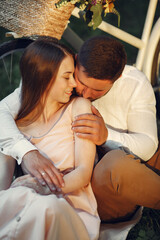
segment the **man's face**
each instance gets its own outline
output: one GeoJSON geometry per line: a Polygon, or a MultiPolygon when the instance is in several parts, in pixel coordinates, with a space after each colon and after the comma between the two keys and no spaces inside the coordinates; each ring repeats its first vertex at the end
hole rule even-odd
{"type": "Polygon", "coordinates": [[[77,84],[76,91],[78,95],[91,100],[91,101],[99,98],[106,94],[111,88],[113,84],[114,83],[110,80],[101,80],[89,77],[87,77],[87,75],[84,71],[84,67],[79,65],[79,66],[80,67],[76,66],[75,75],[75,79],[77,84]]]}

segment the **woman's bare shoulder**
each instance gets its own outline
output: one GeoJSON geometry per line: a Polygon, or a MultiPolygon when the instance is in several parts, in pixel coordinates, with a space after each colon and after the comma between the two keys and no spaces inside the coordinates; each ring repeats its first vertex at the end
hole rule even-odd
{"type": "Polygon", "coordinates": [[[86,99],[82,97],[78,97],[74,100],[73,104],[72,111],[73,114],[71,115],[75,116],[80,114],[91,113],[92,113],[91,108],[91,104],[90,100],[86,99]]]}

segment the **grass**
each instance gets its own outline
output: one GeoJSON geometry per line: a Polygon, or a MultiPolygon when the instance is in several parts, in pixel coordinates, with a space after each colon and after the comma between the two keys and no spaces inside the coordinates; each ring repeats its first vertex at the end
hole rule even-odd
{"type": "MultiPolygon", "coordinates": [[[[160,240],[160,210],[156,210],[148,208],[144,208],[142,217],[140,221],[136,224],[134,228],[131,229],[128,235],[126,240],[160,240]]],[[[158,135],[159,141],[160,139],[160,116],[157,116],[158,135]]]]}
{"type": "Polygon", "coordinates": [[[136,224],[134,228],[131,229],[127,237],[127,240],[160,240],[160,210],[155,210],[147,208],[144,208],[143,214],[141,219],[139,223],[136,224]]]}

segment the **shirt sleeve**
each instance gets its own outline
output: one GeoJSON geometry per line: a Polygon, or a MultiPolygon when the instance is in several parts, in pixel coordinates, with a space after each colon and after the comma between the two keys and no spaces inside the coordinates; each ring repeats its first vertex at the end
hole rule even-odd
{"type": "Polygon", "coordinates": [[[156,110],[155,105],[156,105],[154,93],[149,81],[145,81],[135,92],[132,98],[127,117],[127,132],[123,131],[118,131],[108,127],[108,138],[106,143],[104,145],[108,144],[107,142],[116,142],[118,146],[122,146],[128,149],[137,156],[144,160],[148,160],[152,157],[156,150],[158,145],[157,131],[156,114],[156,110]]]}
{"type": "Polygon", "coordinates": [[[5,98],[0,102],[0,150],[3,154],[11,156],[17,160],[17,161],[19,165],[22,161],[23,156],[28,152],[36,149],[36,147],[31,144],[21,133],[18,129],[14,120],[15,119],[20,107],[20,88],[17,88],[14,92],[5,98]]]}

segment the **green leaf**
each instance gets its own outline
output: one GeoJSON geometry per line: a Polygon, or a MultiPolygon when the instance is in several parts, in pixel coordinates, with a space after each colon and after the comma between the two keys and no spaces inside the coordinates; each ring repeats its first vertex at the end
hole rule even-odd
{"type": "Polygon", "coordinates": [[[94,30],[100,25],[102,21],[102,17],[100,16],[98,16],[93,22],[93,30],[94,30]]]}
{"type": "Polygon", "coordinates": [[[93,5],[90,9],[90,11],[92,11],[95,17],[99,15],[101,15],[103,9],[101,4],[99,3],[100,4],[93,5]]]}
{"type": "Polygon", "coordinates": [[[144,230],[140,230],[138,235],[141,237],[145,237],[146,234],[144,230]]]}
{"type": "Polygon", "coordinates": [[[155,233],[153,229],[148,231],[148,236],[152,238],[155,236],[155,233]]]}
{"type": "Polygon", "coordinates": [[[93,12],[92,19],[92,25],[94,30],[99,26],[102,21],[102,15],[101,17],[102,11],[103,9],[101,4],[97,4],[93,6],[90,8],[91,13],[92,12],[93,12]]]}

